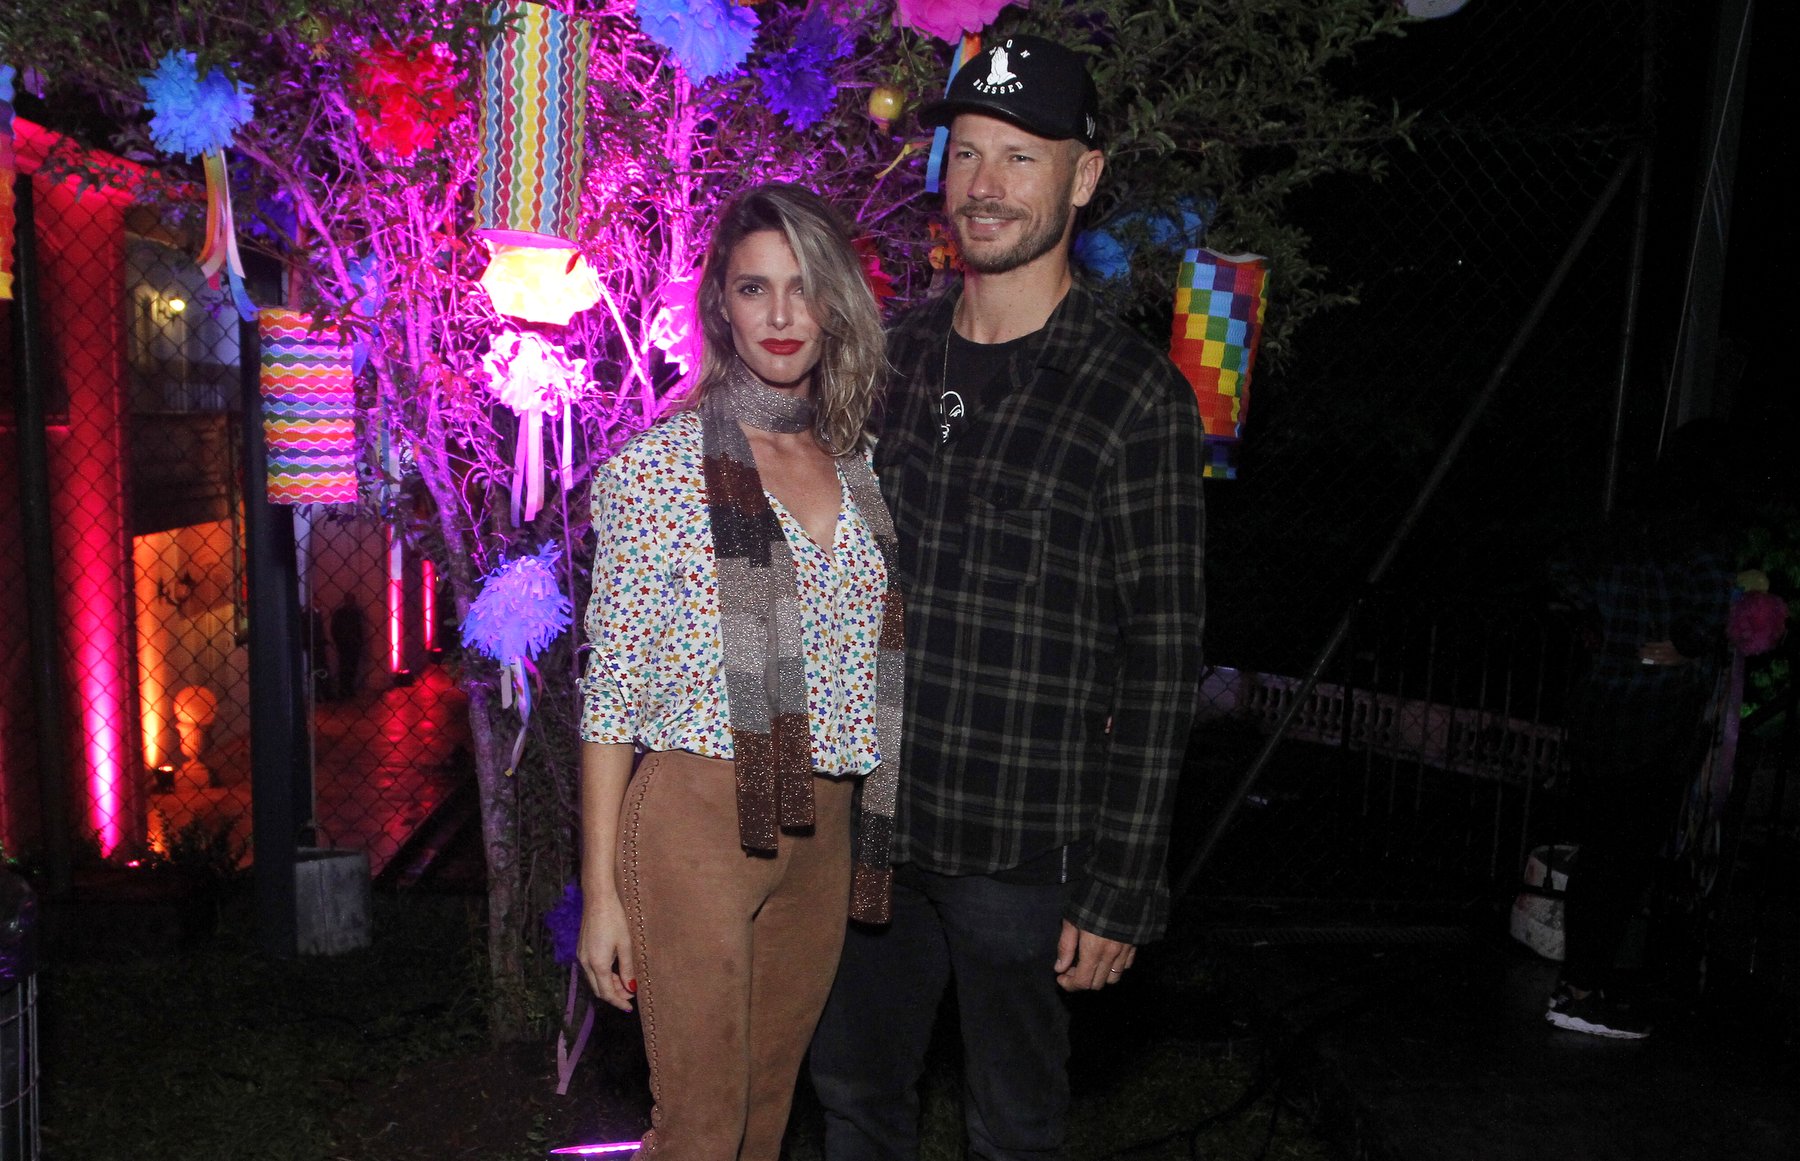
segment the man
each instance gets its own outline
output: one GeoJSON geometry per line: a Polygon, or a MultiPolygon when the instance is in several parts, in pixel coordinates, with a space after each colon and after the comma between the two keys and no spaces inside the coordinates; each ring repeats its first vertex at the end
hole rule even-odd
{"type": "Polygon", "coordinates": [[[342,700],[352,700],[359,689],[363,654],[366,641],[366,622],[362,608],[354,592],[346,591],[340,604],[333,612],[330,623],[333,645],[337,653],[338,665],[337,697],[342,700]]]}
{"type": "Polygon", "coordinates": [[[1643,1011],[1622,995],[1630,979],[1616,967],[1645,891],[1655,883],[1659,854],[1677,825],[1683,800],[1713,739],[1706,717],[1720,666],[1728,656],[1725,629],[1735,577],[1731,566],[1732,518],[1726,500],[1733,456],[1713,421],[1696,421],[1676,430],[1643,495],[1550,567],[1560,602],[1580,613],[1588,663],[1571,690],[1567,731],[1572,768],[1569,824],[1579,849],[1569,875],[1564,917],[1565,952],[1559,984],[1550,999],[1545,1018],[1561,1029],[1632,1041],[1648,1037],[1652,1028],[1643,1011]]]}
{"type": "Polygon", "coordinates": [[[1108,316],[1071,276],[1069,254],[1076,211],[1090,200],[1102,173],[1094,86],[1075,53],[1044,39],[1017,35],[974,58],[922,120],[949,127],[945,206],[966,267],[962,288],[901,320],[889,337],[895,381],[876,463],[896,521],[907,606],[907,723],[896,824],[894,921],[887,929],[854,931],[812,1050],[812,1075],[827,1113],[828,1161],[917,1156],[918,1080],[940,996],[954,978],[962,1020],[970,1151],[983,1158],[1050,1158],[1061,1154],[1068,1101],[1066,993],[1118,983],[1140,944],[1162,933],[1168,910],[1165,862],[1168,819],[1199,685],[1202,612],[1202,432],[1194,393],[1163,354],[1108,316]]]}

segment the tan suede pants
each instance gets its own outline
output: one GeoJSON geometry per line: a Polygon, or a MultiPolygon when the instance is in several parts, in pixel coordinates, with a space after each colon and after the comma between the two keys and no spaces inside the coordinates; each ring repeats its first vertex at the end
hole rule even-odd
{"type": "Polygon", "coordinates": [[[650,1068],[654,1111],[639,1156],[665,1161],[777,1161],[800,1064],[829,992],[843,944],[850,885],[850,818],[852,783],[846,779],[815,778],[816,826],[811,833],[782,834],[776,856],[749,856],[740,845],[732,762],[677,752],[654,752],[643,758],[627,790],[620,827],[619,885],[632,932],[641,1022],[650,1068]]]}

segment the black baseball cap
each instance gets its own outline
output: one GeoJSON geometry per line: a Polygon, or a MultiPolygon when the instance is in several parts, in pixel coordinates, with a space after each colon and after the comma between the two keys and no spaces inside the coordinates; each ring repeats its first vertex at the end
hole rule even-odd
{"type": "Polygon", "coordinates": [[[959,113],[972,113],[997,117],[1050,140],[1075,139],[1092,148],[1098,143],[1098,94],[1080,56],[1063,45],[1037,36],[1016,35],[987,46],[957,71],[944,98],[923,106],[919,120],[928,127],[948,126],[959,113]]]}

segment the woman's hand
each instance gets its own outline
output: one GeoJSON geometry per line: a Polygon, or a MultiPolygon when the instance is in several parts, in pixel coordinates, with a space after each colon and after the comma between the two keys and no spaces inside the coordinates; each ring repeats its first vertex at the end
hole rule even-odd
{"type": "Polygon", "coordinates": [[[585,897],[577,950],[577,960],[591,989],[600,1000],[623,1011],[630,1011],[637,985],[626,916],[616,891],[604,891],[585,897]]]}

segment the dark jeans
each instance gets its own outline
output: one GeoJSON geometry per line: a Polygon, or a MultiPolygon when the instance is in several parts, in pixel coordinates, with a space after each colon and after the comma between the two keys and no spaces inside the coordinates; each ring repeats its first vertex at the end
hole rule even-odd
{"type": "Polygon", "coordinates": [[[1051,1161],[1062,1156],[1069,1099],[1067,1009],[1053,972],[1066,888],[1003,883],[987,876],[942,876],[904,865],[896,871],[892,924],[883,930],[851,926],[836,982],[812,1043],[810,1073],[826,1114],[826,1161],[913,1161],[918,1152],[920,1079],[932,1026],[946,985],[954,978],[964,1047],[967,1134],[971,1155],[996,1161],[1051,1161]]]}
{"type": "Polygon", "coordinates": [[[1659,855],[1675,830],[1682,798],[1696,775],[1711,736],[1702,722],[1704,695],[1696,690],[1627,700],[1597,698],[1579,710],[1572,722],[1574,837],[1581,847],[1571,868],[1566,903],[1564,981],[1581,990],[1610,987],[1615,981],[1615,964],[1633,916],[1656,871],[1659,855]]]}

